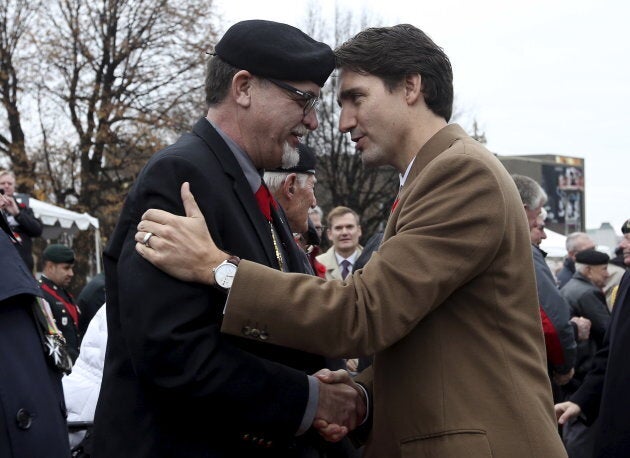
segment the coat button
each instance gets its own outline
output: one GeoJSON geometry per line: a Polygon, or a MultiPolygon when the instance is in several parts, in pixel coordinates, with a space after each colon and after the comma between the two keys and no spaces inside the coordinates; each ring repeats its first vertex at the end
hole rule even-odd
{"type": "Polygon", "coordinates": [[[20,409],[17,413],[16,418],[17,424],[20,429],[26,430],[30,428],[32,423],[32,415],[25,409],[20,409]]]}

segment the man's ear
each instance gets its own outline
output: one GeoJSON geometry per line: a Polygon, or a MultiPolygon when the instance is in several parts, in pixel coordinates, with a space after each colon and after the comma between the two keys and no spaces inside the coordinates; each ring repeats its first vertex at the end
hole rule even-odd
{"type": "Polygon", "coordinates": [[[292,199],[294,197],[297,184],[297,173],[289,173],[286,178],[283,185],[283,190],[285,195],[288,199],[292,199]]]}
{"type": "Polygon", "coordinates": [[[404,80],[405,96],[408,105],[412,105],[415,104],[419,97],[422,97],[422,76],[418,73],[406,75],[404,80]]]}
{"type": "Polygon", "coordinates": [[[239,70],[234,76],[232,80],[231,91],[237,104],[242,107],[249,107],[251,103],[251,99],[253,75],[245,70],[239,70]]]}

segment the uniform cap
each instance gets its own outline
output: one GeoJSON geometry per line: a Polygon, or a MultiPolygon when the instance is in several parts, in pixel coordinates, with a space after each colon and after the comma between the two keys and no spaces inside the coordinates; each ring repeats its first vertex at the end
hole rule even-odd
{"type": "Polygon", "coordinates": [[[42,256],[45,261],[50,261],[54,263],[73,263],[75,259],[73,250],[66,246],[61,244],[50,244],[44,251],[42,256]]]}

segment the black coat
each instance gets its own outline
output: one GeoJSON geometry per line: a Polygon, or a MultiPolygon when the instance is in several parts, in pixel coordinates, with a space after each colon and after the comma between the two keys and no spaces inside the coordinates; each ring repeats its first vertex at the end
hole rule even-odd
{"type": "MultiPolygon", "coordinates": [[[[224,335],[219,332],[226,295],[216,288],[178,281],[153,266],[136,253],[134,235],[141,216],[147,208],[160,208],[180,215],[184,213],[180,195],[181,183],[188,181],[215,241],[220,248],[240,257],[274,267],[278,266],[268,223],[258,208],[254,195],[238,163],[224,141],[205,119],[200,119],[191,133],[183,135],[176,143],[154,155],[140,174],[126,201],[117,226],[104,254],[107,294],[107,317],[109,334],[102,386],[95,417],[94,442],[97,457],[128,456],[139,457],[188,456],[281,456],[276,448],[280,443],[291,442],[303,416],[308,397],[308,382],[305,373],[312,373],[325,365],[324,358],[293,350],[224,335]]],[[[304,263],[285,223],[281,232],[291,270],[300,271],[304,263]]],[[[273,215],[277,222],[285,217],[281,211],[273,215]]]]}
{"type": "Polygon", "coordinates": [[[566,393],[572,394],[581,383],[586,374],[592,367],[594,354],[602,347],[605,333],[610,321],[610,314],[603,291],[578,272],[559,290],[571,308],[571,315],[585,317],[591,321],[589,340],[577,342],[577,355],[575,367],[575,375],[568,384],[562,386],[562,390],[566,393]]]}
{"type": "Polygon", "coordinates": [[[599,417],[599,429],[595,446],[594,457],[630,457],[630,423],[627,416],[630,411],[630,394],[629,390],[630,372],[628,357],[630,350],[630,272],[626,272],[621,282],[613,309],[611,322],[604,339],[603,347],[595,356],[593,368],[586,377],[580,388],[570,399],[580,406],[589,424],[599,417]]]}
{"type": "Polygon", "coordinates": [[[0,457],[7,458],[38,457],[66,457],[70,455],[65,417],[65,407],[60,374],[45,359],[44,349],[32,310],[35,295],[40,295],[39,287],[4,231],[0,230],[0,256],[3,268],[3,277],[0,283],[0,385],[0,457]]]}

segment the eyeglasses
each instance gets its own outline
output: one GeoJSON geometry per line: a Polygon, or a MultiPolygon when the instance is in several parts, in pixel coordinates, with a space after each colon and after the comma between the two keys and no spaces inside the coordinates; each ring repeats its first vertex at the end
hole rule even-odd
{"type": "Polygon", "coordinates": [[[315,230],[319,232],[320,232],[326,229],[326,226],[315,226],[315,230]]]}
{"type": "Polygon", "coordinates": [[[296,95],[301,98],[304,102],[303,111],[303,117],[306,117],[312,109],[318,110],[321,100],[316,96],[311,93],[303,91],[281,81],[271,78],[267,78],[268,81],[281,88],[296,95]]]}

